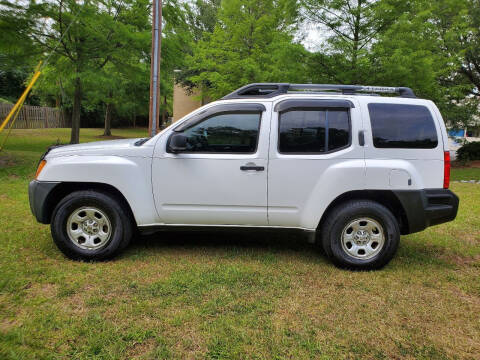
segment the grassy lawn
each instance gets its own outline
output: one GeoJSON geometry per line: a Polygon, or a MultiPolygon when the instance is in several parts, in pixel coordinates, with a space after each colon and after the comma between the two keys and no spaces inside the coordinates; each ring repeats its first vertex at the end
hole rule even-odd
{"type": "Polygon", "coordinates": [[[479,181],[480,179],[480,168],[452,168],[451,176],[451,180],[453,181],[470,180],[475,180],[479,181]]]}
{"type": "MultiPolygon", "coordinates": [[[[40,155],[51,143],[68,141],[68,129],[14,130],[0,159],[0,359],[278,359],[479,359],[480,349],[480,184],[452,183],[452,190],[461,197],[460,211],[456,221],[431,228],[423,232],[402,237],[398,254],[385,269],[375,272],[350,272],[337,269],[313,246],[298,238],[274,235],[267,237],[235,237],[216,234],[192,235],[164,234],[138,239],[117,260],[101,263],[84,263],[67,260],[53,245],[48,226],[37,224],[29,210],[27,188],[40,155]]],[[[99,140],[101,129],[81,129],[81,141],[99,140]]],[[[143,137],[147,131],[141,130],[113,130],[115,136],[143,137]]],[[[453,169],[452,178],[458,180],[468,176],[453,169]]]]}

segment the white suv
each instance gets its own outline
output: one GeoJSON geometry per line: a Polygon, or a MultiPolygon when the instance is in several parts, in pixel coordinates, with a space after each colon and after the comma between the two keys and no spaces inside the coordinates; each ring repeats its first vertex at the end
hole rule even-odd
{"type": "Polygon", "coordinates": [[[431,101],[416,98],[410,88],[397,88],[331,85],[263,83],[248,85],[191,113],[150,139],[117,140],[51,148],[42,157],[35,180],[29,184],[31,210],[39,222],[51,225],[52,238],[63,253],[73,259],[99,260],[111,257],[127,246],[135,231],[146,232],[176,228],[191,230],[216,228],[253,231],[287,229],[304,232],[310,241],[317,241],[336,265],[359,269],[380,268],[390,260],[398,247],[400,235],[418,232],[429,226],[453,220],[458,210],[458,197],[448,190],[450,167],[447,133],[440,112],[431,101]],[[386,92],[391,96],[377,96],[386,92]]]}

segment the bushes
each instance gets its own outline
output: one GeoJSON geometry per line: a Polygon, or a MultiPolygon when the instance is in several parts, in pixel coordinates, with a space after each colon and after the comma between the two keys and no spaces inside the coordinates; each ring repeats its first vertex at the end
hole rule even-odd
{"type": "Polygon", "coordinates": [[[457,157],[459,161],[465,161],[480,160],[480,142],[470,142],[472,143],[467,143],[457,150],[457,157]]]}

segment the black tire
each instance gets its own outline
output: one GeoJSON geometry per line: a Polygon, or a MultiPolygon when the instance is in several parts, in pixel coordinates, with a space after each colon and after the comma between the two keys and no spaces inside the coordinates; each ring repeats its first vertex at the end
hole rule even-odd
{"type": "Polygon", "coordinates": [[[392,259],[398,247],[400,238],[400,232],[397,220],[388,208],[376,202],[368,200],[356,200],[343,203],[333,209],[327,216],[326,220],[322,223],[321,234],[322,246],[325,253],[337,266],[354,270],[369,270],[382,268],[392,259]],[[374,220],[382,227],[383,233],[384,244],[372,258],[366,259],[361,259],[351,256],[347,251],[342,244],[342,235],[344,230],[351,222],[363,218],[368,218],[374,220]]]}
{"type": "Polygon", "coordinates": [[[95,261],[107,260],[115,256],[129,244],[133,234],[133,224],[128,212],[123,201],[112,195],[106,192],[91,190],[84,190],[71,193],[61,200],[53,212],[51,223],[51,231],[53,239],[58,248],[69,258],[74,260],[95,261]],[[111,225],[110,234],[108,241],[98,249],[85,249],[78,246],[71,240],[67,231],[67,222],[71,214],[83,207],[93,207],[102,211],[107,217],[111,225]]]}

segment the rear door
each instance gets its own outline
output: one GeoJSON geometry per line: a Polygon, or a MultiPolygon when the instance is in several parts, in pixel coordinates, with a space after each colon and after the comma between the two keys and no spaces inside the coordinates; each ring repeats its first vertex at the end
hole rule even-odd
{"type": "Polygon", "coordinates": [[[272,113],[272,123],[270,147],[268,187],[268,198],[269,202],[268,213],[270,225],[315,229],[323,211],[335,197],[348,190],[364,188],[364,150],[358,143],[358,135],[362,128],[360,110],[356,99],[345,100],[340,98],[321,98],[313,99],[297,98],[277,102],[272,113]]]}

